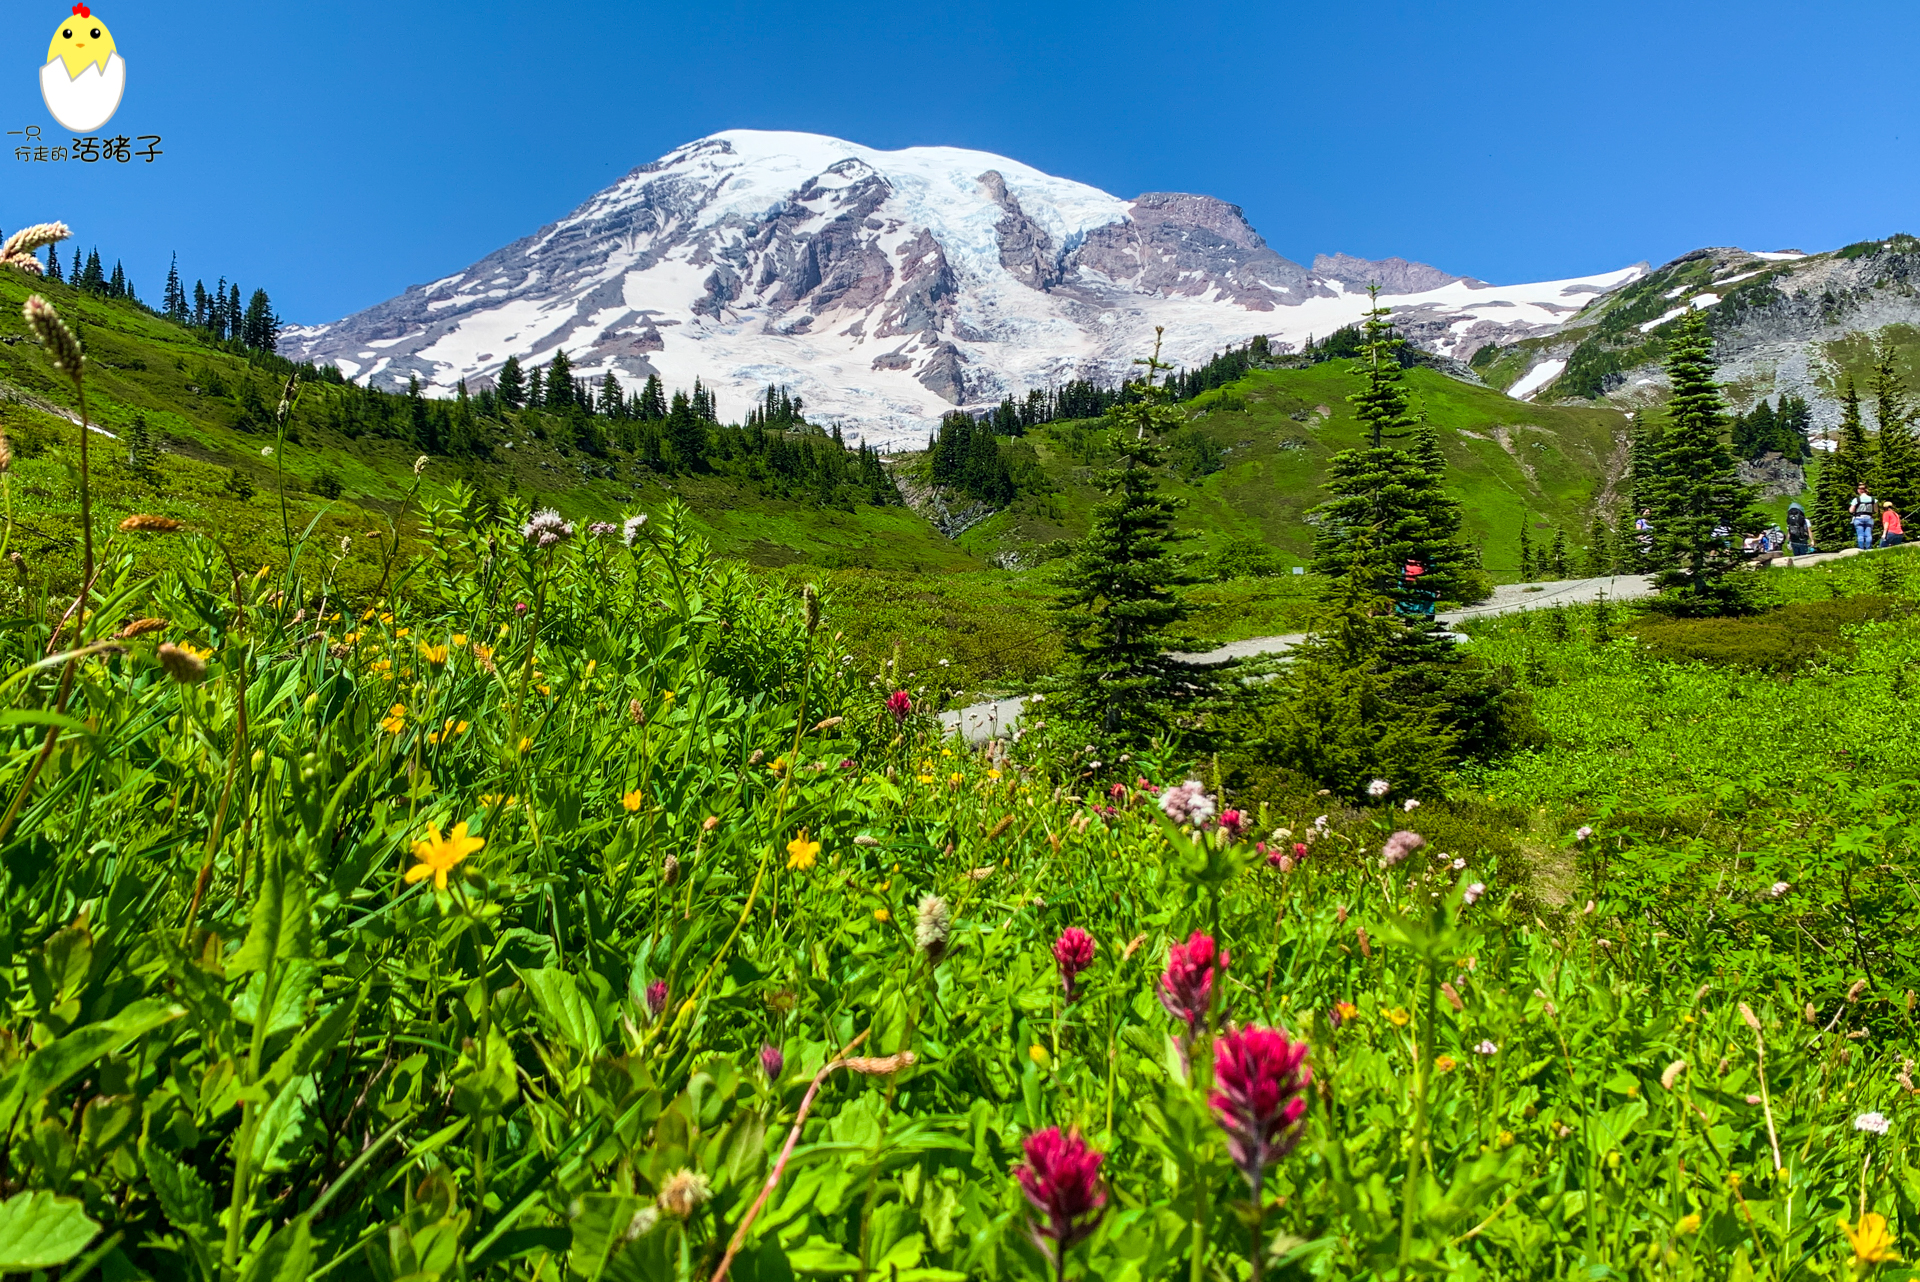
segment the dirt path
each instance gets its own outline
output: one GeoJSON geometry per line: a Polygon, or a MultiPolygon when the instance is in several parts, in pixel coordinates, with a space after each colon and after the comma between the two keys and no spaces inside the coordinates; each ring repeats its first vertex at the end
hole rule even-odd
{"type": "MultiPolygon", "coordinates": [[[[1500,585],[1488,601],[1437,616],[1441,622],[1451,626],[1474,619],[1606,600],[1634,600],[1654,595],[1650,576],[1604,576],[1539,584],[1500,585]]],[[[940,714],[945,733],[962,732],[970,742],[978,743],[1003,735],[1015,727],[1026,709],[1027,697],[1014,697],[977,704],[940,714]]],[[[1214,666],[1234,660],[1286,652],[1305,639],[1305,633],[1244,639],[1204,652],[1173,652],[1170,657],[1192,666],[1214,666]]],[[[1803,566],[1813,561],[1811,557],[1798,559],[1803,566]]]]}

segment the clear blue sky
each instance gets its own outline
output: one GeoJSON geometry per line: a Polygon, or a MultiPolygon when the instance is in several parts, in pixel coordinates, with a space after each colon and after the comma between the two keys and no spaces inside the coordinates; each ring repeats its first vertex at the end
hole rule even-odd
{"type": "MultiPolygon", "coordinates": [[[[538,5],[418,0],[409,3],[102,0],[95,6],[128,62],[128,90],[112,131],[163,135],[165,156],[151,166],[27,165],[0,151],[0,228],[57,217],[127,267],[144,298],[157,300],[172,250],[186,274],[266,286],[288,320],[327,321],[453,271],[563,213],[628,170],[694,138],[729,127],[808,129],[883,148],[940,143],[996,152],[1129,198],[1145,190],[1201,191],[1239,204],[1277,250],[1304,263],[1317,251],[1412,258],[1500,283],[1590,273],[1712,244],[1817,249],[1920,227],[1918,8],[1907,3],[1375,3],[1157,4],[1032,0],[538,5]]],[[[39,99],[37,72],[66,4],[5,0],[9,72],[0,88],[0,120],[58,132],[39,99]]]]}

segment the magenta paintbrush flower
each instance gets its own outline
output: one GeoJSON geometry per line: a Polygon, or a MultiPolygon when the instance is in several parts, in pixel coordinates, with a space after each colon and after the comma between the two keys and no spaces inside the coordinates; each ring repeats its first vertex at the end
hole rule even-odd
{"type": "Polygon", "coordinates": [[[1283,1031],[1254,1026],[1221,1035],[1214,1045],[1214,1091],[1209,1101],[1228,1138],[1229,1153],[1258,1200],[1265,1170],[1294,1149],[1302,1133],[1308,1104],[1305,1094],[1312,1075],[1306,1063],[1308,1043],[1291,1041],[1283,1031]]]}
{"type": "Polygon", "coordinates": [[[886,709],[893,716],[897,723],[903,723],[913,710],[913,703],[907,691],[903,690],[897,690],[890,695],[886,702],[886,709]]]}
{"type": "Polygon", "coordinates": [[[1069,1248],[1093,1235],[1103,1215],[1107,1197],[1098,1177],[1104,1155],[1090,1148],[1077,1134],[1065,1135],[1055,1126],[1030,1135],[1023,1146],[1026,1160],[1015,1172],[1034,1215],[1029,1218],[1029,1232],[1037,1248],[1056,1266],[1069,1248]]]}
{"type": "Polygon", "coordinates": [[[1170,949],[1168,964],[1158,984],[1158,994],[1162,1004],[1169,1014],[1186,1023],[1189,1036],[1198,1033],[1207,1021],[1216,974],[1228,967],[1231,958],[1225,949],[1218,948],[1214,939],[1203,932],[1194,931],[1185,945],[1177,944],[1170,949]]]}
{"type": "Polygon", "coordinates": [[[1077,999],[1077,975],[1092,965],[1097,947],[1096,941],[1089,933],[1078,927],[1068,927],[1061,933],[1053,947],[1053,954],[1057,962],[1068,1003],[1077,999]]]}

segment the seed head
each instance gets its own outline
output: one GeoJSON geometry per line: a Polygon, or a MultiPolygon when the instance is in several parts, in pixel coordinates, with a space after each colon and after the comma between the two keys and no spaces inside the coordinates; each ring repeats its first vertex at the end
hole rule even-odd
{"type": "Polygon", "coordinates": [[[1674,1089],[1675,1084],[1688,1067],[1687,1060],[1676,1060],[1668,1065],[1661,1075],[1660,1080],[1662,1087],[1671,1093],[1674,1089]]]}
{"type": "Polygon", "coordinates": [[[117,639],[129,640],[163,630],[170,625],[167,619],[149,617],[136,619],[125,625],[117,635],[117,639]]]}
{"type": "Polygon", "coordinates": [[[39,249],[70,237],[71,232],[65,223],[55,222],[27,226],[17,231],[0,246],[0,260],[8,260],[31,255],[39,249]]]}
{"type": "Polygon", "coordinates": [[[175,519],[154,515],[136,514],[126,518],[119,524],[119,530],[124,533],[142,533],[161,534],[177,532],[184,528],[183,523],[175,519]]]}
{"type": "Polygon", "coordinates": [[[657,1199],[662,1212],[679,1219],[687,1219],[711,1198],[710,1180],[706,1175],[683,1169],[672,1174],[662,1186],[657,1199]]]}
{"type": "Polygon", "coordinates": [[[193,684],[204,680],[207,675],[207,654],[197,651],[191,646],[162,643],[155,653],[161,666],[175,681],[185,684],[193,684]]]}
{"type": "Polygon", "coordinates": [[[669,887],[677,883],[680,867],[680,863],[676,856],[667,853],[662,860],[662,884],[669,887]]]}
{"type": "Polygon", "coordinates": [[[50,303],[37,294],[29,297],[23,309],[23,316],[36,338],[47,350],[55,368],[67,374],[78,386],[85,359],[81,345],[50,303]]]}
{"type": "Polygon", "coordinates": [[[811,634],[817,630],[820,622],[820,609],[818,588],[813,584],[809,583],[804,586],[802,596],[804,621],[807,633],[811,634]]]}
{"type": "Polygon", "coordinates": [[[950,909],[945,900],[938,895],[928,894],[919,901],[916,914],[914,935],[916,947],[927,954],[931,960],[937,963],[945,953],[951,925],[950,909]]]}
{"type": "Polygon", "coordinates": [[[13,461],[13,454],[10,440],[4,433],[0,433],[0,473],[10,472],[13,461]]]}

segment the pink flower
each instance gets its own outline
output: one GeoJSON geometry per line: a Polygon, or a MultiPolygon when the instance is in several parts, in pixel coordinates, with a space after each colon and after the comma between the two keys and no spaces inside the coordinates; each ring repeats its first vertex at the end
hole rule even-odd
{"type": "Polygon", "coordinates": [[[1098,1177],[1104,1155],[1090,1148],[1077,1134],[1065,1135],[1055,1126],[1030,1135],[1024,1144],[1025,1162],[1014,1171],[1034,1215],[1029,1220],[1028,1231],[1037,1248],[1056,1268],[1065,1251],[1091,1236],[1104,1214],[1107,1197],[1098,1177]]]}
{"type": "Polygon", "coordinates": [[[1403,804],[1403,811],[1409,813],[1419,808],[1422,803],[1418,800],[1409,798],[1403,804]]]}
{"type": "Polygon", "coordinates": [[[1220,815],[1219,832],[1230,841],[1241,841],[1251,832],[1253,825],[1252,816],[1246,812],[1236,809],[1228,809],[1220,815]]]}
{"type": "Polygon", "coordinates": [[[1117,782],[1110,787],[1108,795],[1111,800],[1117,803],[1123,801],[1127,795],[1127,789],[1125,785],[1117,782]]]}
{"type": "Polygon", "coordinates": [[[1390,784],[1385,779],[1374,779],[1369,784],[1366,790],[1369,797],[1376,799],[1385,797],[1390,790],[1390,784]]]}
{"type": "Polygon", "coordinates": [[[1203,824],[1215,814],[1215,802],[1203,791],[1203,786],[1198,780],[1188,780],[1182,784],[1168,789],[1161,795],[1159,803],[1161,809],[1175,824],[1203,824]]]}
{"type": "Polygon", "coordinates": [[[528,603],[524,601],[520,601],[515,603],[514,610],[516,615],[522,617],[526,615],[530,607],[528,603]]]}
{"type": "Polygon", "coordinates": [[[1473,905],[1477,899],[1486,893],[1486,887],[1484,883],[1475,882],[1469,885],[1463,893],[1463,902],[1467,905],[1473,905]]]}
{"type": "Polygon", "coordinates": [[[595,537],[609,537],[620,532],[621,527],[612,523],[602,522],[594,522],[588,526],[588,534],[595,537]]]}
{"type": "Polygon", "coordinates": [[[665,980],[658,980],[651,983],[644,994],[649,1014],[653,1018],[658,1019],[667,1004],[668,994],[668,986],[665,980]]]}
{"type": "Polygon", "coordinates": [[[907,691],[903,690],[895,690],[886,701],[886,710],[893,716],[897,723],[903,723],[913,710],[913,703],[907,691]]]}
{"type": "Polygon", "coordinates": [[[781,1049],[769,1043],[763,1045],[759,1053],[760,1063],[769,1081],[778,1081],[784,1069],[784,1056],[781,1049]]]}
{"type": "Polygon", "coordinates": [[[1194,931],[1185,945],[1178,944],[1171,946],[1167,967],[1158,983],[1158,994],[1163,1006],[1171,1016],[1184,1022],[1189,1035],[1196,1034],[1207,1022],[1216,974],[1225,970],[1230,963],[1230,956],[1225,949],[1218,948],[1214,939],[1203,932],[1194,931]]]}
{"type": "Polygon", "coordinates": [[[1295,842],[1293,848],[1293,853],[1296,861],[1304,861],[1308,853],[1308,845],[1304,842],[1295,842]]]}
{"type": "Polygon", "coordinates": [[[1071,1002],[1077,999],[1076,977],[1092,965],[1097,948],[1096,941],[1089,933],[1078,927],[1069,927],[1062,931],[1053,947],[1053,953],[1062,979],[1067,1001],[1071,1002]]]}
{"type": "Polygon", "coordinates": [[[1306,1064],[1307,1042],[1292,1042],[1283,1031],[1256,1026],[1222,1035],[1215,1044],[1214,1075],[1215,1091],[1208,1100],[1228,1138],[1229,1153],[1258,1200],[1265,1169],[1294,1149],[1302,1133],[1308,1105],[1305,1093],[1312,1076],[1306,1064]]]}
{"type": "Polygon", "coordinates": [[[1390,868],[1402,862],[1411,854],[1426,845],[1425,838],[1418,833],[1402,830],[1392,834],[1384,845],[1380,866],[1384,868],[1390,868]]]}
{"type": "Polygon", "coordinates": [[[1593,835],[1594,830],[1589,826],[1582,826],[1575,833],[1576,841],[1583,843],[1593,835]]]}

